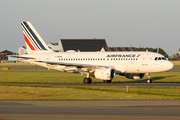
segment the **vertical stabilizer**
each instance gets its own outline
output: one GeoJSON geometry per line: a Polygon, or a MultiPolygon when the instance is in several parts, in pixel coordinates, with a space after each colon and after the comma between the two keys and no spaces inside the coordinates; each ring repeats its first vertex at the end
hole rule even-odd
{"type": "Polygon", "coordinates": [[[25,41],[27,49],[28,55],[29,53],[44,52],[49,52],[53,50],[49,49],[49,48],[41,37],[35,29],[30,22],[24,21],[26,22],[21,22],[21,24],[22,28],[25,41]]]}

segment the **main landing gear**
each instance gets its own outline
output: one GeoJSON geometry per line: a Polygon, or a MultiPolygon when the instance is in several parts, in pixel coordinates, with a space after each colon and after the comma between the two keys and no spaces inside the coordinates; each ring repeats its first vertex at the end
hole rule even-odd
{"type": "Polygon", "coordinates": [[[92,81],[92,79],[90,78],[84,78],[83,82],[86,84],[90,84],[92,81]]]}
{"type": "Polygon", "coordinates": [[[147,77],[148,75],[147,83],[152,83],[152,81],[150,77],[150,73],[146,73],[147,77]]]}
{"type": "Polygon", "coordinates": [[[83,82],[86,84],[88,84],[92,83],[92,79],[90,78],[89,77],[89,73],[87,73],[87,78],[84,78],[83,82]]]}

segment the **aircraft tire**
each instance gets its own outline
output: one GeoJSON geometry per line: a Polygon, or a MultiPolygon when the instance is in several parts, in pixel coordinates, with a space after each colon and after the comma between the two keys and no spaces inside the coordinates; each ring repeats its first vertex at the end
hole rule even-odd
{"type": "Polygon", "coordinates": [[[152,81],[153,80],[149,79],[148,78],[147,83],[152,83],[152,81]]]}
{"type": "Polygon", "coordinates": [[[89,79],[89,83],[92,83],[92,79],[91,78],[87,78],[89,79]]]}
{"type": "Polygon", "coordinates": [[[84,78],[83,82],[86,84],[90,84],[92,81],[92,79],[90,78],[84,78]]]}
{"type": "Polygon", "coordinates": [[[103,80],[104,83],[111,83],[112,80],[103,80]]]}

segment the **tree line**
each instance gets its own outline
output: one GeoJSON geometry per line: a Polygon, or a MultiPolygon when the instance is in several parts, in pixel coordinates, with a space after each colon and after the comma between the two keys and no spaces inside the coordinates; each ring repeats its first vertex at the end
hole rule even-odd
{"type": "Polygon", "coordinates": [[[136,48],[137,51],[147,51],[148,50],[150,52],[157,52],[158,51],[158,53],[159,53],[166,57],[167,59],[169,57],[167,53],[161,48],[154,48],[156,49],[152,48],[146,48],[148,47],[144,48],[136,48]],[[160,50],[158,50],[158,49],[159,49],[160,50]]]}

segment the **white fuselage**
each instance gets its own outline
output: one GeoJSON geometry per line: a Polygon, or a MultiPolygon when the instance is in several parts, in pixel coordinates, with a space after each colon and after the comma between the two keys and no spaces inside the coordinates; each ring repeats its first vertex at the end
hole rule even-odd
{"type": "Polygon", "coordinates": [[[64,63],[70,63],[82,65],[81,64],[85,65],[104,66],[105,66],[114,68],[118,74],[123,73],[151,73],[167,71],[173,68],[173,64],[169,61],[167,60],[160,54],[152,52],[140,52],[136,51],[138,52],[49,52],[29,54],[27,55],[36,58],[32,60],[24,60],[27,62],[44,67],[51,69],[62,71],[66,70],[68,72],[73,72],[78,70],[82,70],[87,71],[88,68],[82,68],[80,69],[76,67],[71,66],[55,65],[57,64],[52,65],[45,63],[35,62],[38,61],[50,61],[64,63]]]}

